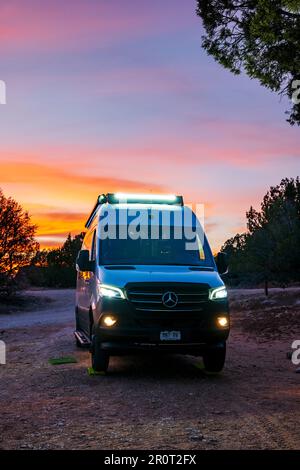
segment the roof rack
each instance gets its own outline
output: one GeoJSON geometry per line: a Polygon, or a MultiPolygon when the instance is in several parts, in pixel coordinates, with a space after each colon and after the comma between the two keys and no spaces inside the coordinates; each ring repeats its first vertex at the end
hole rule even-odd
{"type": "Polygon", "coordinates": [[[125,204],[136,203],[159,204],[166,204],[183,206],[184,204],[182,196],[170,195],[172,194],[166,195],[149,194],[119,193],[109,193],[105,194],[102,194],[98,196],[96,203],[85,225],[88,229],[96,214],[98,209],[100,205],[107,203],[112,204],[127,203],[125,204]]]}
{"type": "Polygon", "coordinates": [[[85,224],[85,228],[89,228],[90,225],[95,216],[99,206],[106,202],[107,202],[107,196],[104,194],[102,194],[98,196],[96,203],[90,215],[85,224]]]}

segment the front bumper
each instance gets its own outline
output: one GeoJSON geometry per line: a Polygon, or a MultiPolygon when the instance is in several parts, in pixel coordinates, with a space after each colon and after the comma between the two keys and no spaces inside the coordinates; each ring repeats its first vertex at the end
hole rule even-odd
{"type": "Polygon", "coordinates": [[[101,349],[108,351],[110,355],[119,355],[117,356],[126,355],[137,354],[143,352],[152,352],[172,354],[188,354],[197,356],[201,355],[206,351],[213,347],[224,347],[224,341],[216,343],[180,343],[176,344],[150,343],[138,343],[116,342],[110,341],[112,342],[101,342],[101,349]]]}
{"type": "Polygon", "coordinates": [[[95,330],[96,340],[100,342],[101,348],[117,355],[142,351],[155,350],[162,352],[189,354],[199,354],[213,345],[222,344],[228,339],[230,327],[225,328],[217,327],[217,316],[226,315],[229,319],[228,304],[226,300],[214,301],[208,301],[200,312],[190,313],[180,312],[180,315],[170,311],[163,314],[154,314],[145,315],[141,313],[137,314],[129,301],[125,300],[106,300],[98,307],[98,315],[95,330]],[[180,331],[181,339],[177,341],[167,341],[159,339],[161,331],[180,331]],[[102,316],[108,313],[118,317],[118,323],[112,327],[105,327],[101,322],[102,316]]]}

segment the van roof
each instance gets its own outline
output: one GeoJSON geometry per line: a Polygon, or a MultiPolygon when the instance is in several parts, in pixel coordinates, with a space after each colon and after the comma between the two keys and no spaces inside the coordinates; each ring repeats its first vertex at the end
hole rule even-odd
{"type": "Polygon", "coordinates": [[[162,210],[169,210],[174,208],[181,209],[183,206],[183,197],[169,194],[168,195],[148,194],[113,193],[108,193],[106,194],[102,194],[98,196],[96,203],[85,225],[86,229],[90,226],[95,217],[98,212],[99,207],[104,206],[112,205],[116,208],[122,209],[131,208],[147,208],[151,209],[151,207],[162,210]]]}

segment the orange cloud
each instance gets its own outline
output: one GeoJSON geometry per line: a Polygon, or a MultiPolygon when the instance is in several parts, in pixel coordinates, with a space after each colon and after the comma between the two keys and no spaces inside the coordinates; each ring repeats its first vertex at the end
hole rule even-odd
{"type": "MultiPolygon", "coordinates": [[[[140,191],[161,188],[161,186],[154,184],[150,186],[138,182],[120,178],[96,176],[89,176],[85,174],[76,173],[70,168],[57,168],[50,165],[18,161],[14,162],[0,162],[1,183],[8,184],[17,184],[28,185],[28,191],[34,185],[41,190],[38,201],[44,201],[44,195],[51,194],[49,201],[52,205],[55,200],[60,200],[61,193],[69,200],[87,202],[95,198],[95,192],[98,193],[123,189],[140,191]]],[[[81,164],[77,159],[76,166],[80,171],[81,164]]],[[[84,156],[82,156],[82,165],[84,165],[84,156]]]]}
{"type": "Polygon", "coordinates": [[[7,195],[11,195],[19,201],[30,214],[34,223],[38,225],[37,236],[43,246],[57,245],[64,240],[69,232],[75,234],[84,230],[84,223],[95,202],[97,195],[101,193],[119,191],[125,191],[148,192],[152,190],[156,192],[163,192],[163,188],[156,184],[150,185],[124,179],[95,176],[80,175],[66,169],[55,168],[49,165],[32,163],[16,162],[0,162],[1,186],[7,195]]]}
{"type": "Polygon", "coordinates": [[[84,225],[88,214],[80,213],[71,213],[67,212],[63,213],[62,212],[58,213],[44,212],[46,213],[36,213],[32,214],[32,221],[38,225],[38,236],[47,238],[48,237],[56,237],[64,240],[66,234],[69,233],[76,234],[84,230],[84,225]]]}

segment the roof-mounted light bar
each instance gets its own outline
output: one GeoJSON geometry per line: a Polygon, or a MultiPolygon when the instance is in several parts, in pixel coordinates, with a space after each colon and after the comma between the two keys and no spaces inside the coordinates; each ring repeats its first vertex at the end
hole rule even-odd
{"type": "Polygon", "coordinates": [[[108,194],[108,198],[110,203],[123,202],[129,202],[127,203],[138,202],[158,203],[163,204],[165,203],[170,204],[178,204],[182,205],[182,196],[178,196],[171,194],[146,194],[124,193],[114,193],[112,194],[108,194]]]}
{"type": "Polygon", "coordinates": [[[170,194],[160,194],[146,194],[124,193],[119,192],[117,193],[111,193],[103,194],[99,195],[96,203],[85,225],[86,229],[89,227],[96,214],[97,210],[99,206],[105,203],[114,204],[124,203],[128,204],[132,203],[165,204],[169,204],[183,206],[183,197],[170,194]]]}

